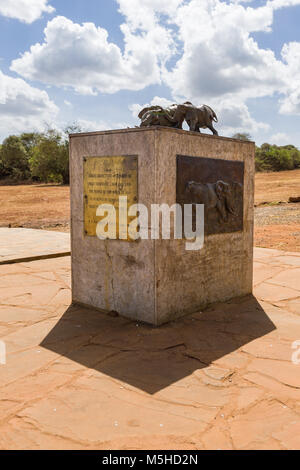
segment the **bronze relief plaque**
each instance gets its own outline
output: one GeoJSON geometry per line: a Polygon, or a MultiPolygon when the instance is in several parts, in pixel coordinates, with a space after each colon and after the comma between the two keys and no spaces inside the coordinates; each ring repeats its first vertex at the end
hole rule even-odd
{"type": "Polygon", "coordinates": [[[177,175],[176,202],[182,205],[187,204],[204,204],[204,212],[205,216],[204,225],[206,235],[243,231],[243,203],[244,181],[244,162],[200,157],[194,157],[177,155],[177,175]]]}

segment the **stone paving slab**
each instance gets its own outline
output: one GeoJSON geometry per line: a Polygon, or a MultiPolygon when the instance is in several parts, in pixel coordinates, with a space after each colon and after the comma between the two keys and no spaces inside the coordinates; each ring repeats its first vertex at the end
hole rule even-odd
{"type": "Polygon", "coordinates": [[[0,266],[0,339],[6,347],[6,364],[0,365],[0,449],[300,449],[300,284],[294,282],[299,270],[300,253],[293,254],[275,250],[255,249],[255,283],[254,295],[211,306],[207,309],[158,328],[77,306],[70,306],[70,257],[0,266]]]}
{"type": "Polygon", "coordinates": [[[32,229],[16,228],[0,228],[0,264],[7,264],[38,259],[44,259],[70,255],[70,235],[67,233],[32,229]]]}

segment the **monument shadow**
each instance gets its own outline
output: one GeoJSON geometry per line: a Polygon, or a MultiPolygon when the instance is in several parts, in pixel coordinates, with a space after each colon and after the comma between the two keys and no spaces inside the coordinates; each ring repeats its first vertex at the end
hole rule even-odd
{"type": "Polygon", "coordinates": [[[148,393],[153,394],[190,375],[196,370],[206,367],[218,359],[237,350],[244,345],[273,331],[275,327],[254,296],[251,295],[224,303],[213,305],[204,311],[193,314],[159,327],[153,327],[123,318],[117,317],[77,305],[71,305],[56,325],[42,342],[41,346],[78,363],[138,388],[148,393]]]}

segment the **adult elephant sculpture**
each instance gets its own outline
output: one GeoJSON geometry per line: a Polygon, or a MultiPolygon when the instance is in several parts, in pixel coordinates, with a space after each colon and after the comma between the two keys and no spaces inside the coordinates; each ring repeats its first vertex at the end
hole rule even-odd
{"type": "Polygon", "coordinates": [[[195,113],[193,110],[189,110],[186,115],[185,119],[188,124],[191,131],[200,132],[200,128],[207,128],[211,130],[214,135],[218,135],[217,130],[213,127],[213,122],[218,122],[218,118],[212,108],[207,105],[202,105],[201,107],[197,108],[195,113]]]}
{"type": "Polygon", "coordinates": [[[214,127],[212,122],[218,122],[216,114],[209,105],[203,105],[199,107],[194,106],[191,102],[186,102],[181,105],[177,105],[177,108],[173,118],[178,123],[181,129],[183,120],[185,120],[189,126],[190,131],[200,132],[200,128],[207,128],[211,130],[214,135],[218,135],[218,133],[214,127]]]}
{"type": "Polygon", "coordinates": [[[186,191],[192,195],[193,203],[204,204],[206,210],[217,209],[221,217],[221,220],[226,222],[228,219],[228,214],[236,215],[235,199],[235,195],[232,186],[228,183],[220,180],[215,183],[207,183],[205,184],[192,181],[188,182],[186,186],[186,191]]]}

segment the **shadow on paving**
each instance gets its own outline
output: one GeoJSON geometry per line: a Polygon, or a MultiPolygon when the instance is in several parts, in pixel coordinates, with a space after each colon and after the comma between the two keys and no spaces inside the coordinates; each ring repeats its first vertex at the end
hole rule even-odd
{"type": "Polygon", "coordinates": [[[76,305],[71,305],[64,314],[57,324],[42,342],[41,346],[76,362],[152,394],[190,375],[196,370],[205,367],[249,342],[270,333],[275,327],[254,296],[247,296],[226,303],[216,304],[202,312],[196,313],[157,328],[119,317],[112,317],[106,314],[76,305]]]}

